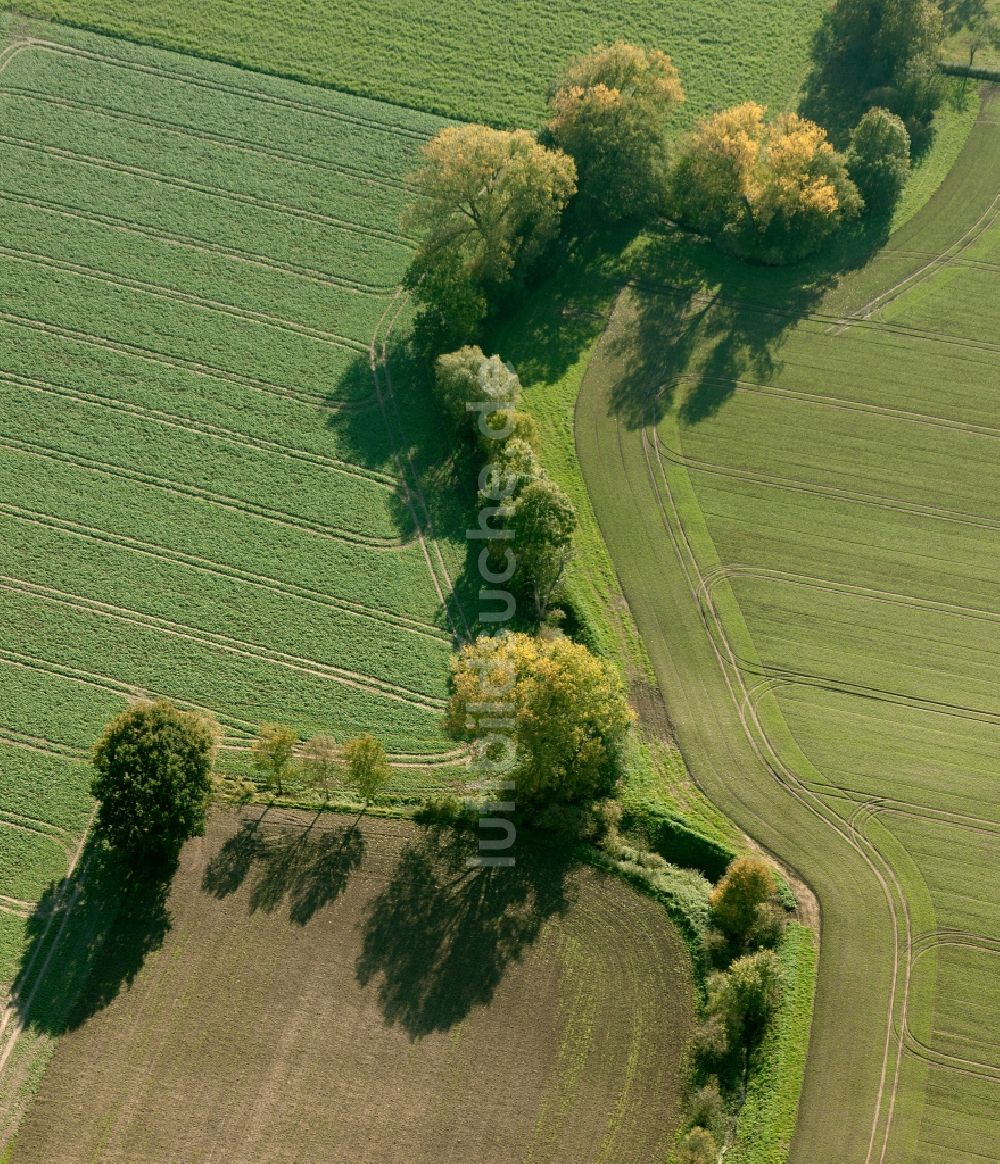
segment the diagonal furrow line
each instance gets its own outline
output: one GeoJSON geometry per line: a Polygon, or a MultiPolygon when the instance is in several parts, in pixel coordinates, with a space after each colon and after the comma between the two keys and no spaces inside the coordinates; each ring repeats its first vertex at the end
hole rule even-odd
{"type": "Polygon", "coordinates": [[[720,567],[711,573],[706,572],[707,584],[711,587],[724,578],[743,577],[754,578],[871,600],[912,609],[926,610],[953,616],[1000,623],[1000,612],[903,594],[780,570],[742,565],[738,563],[720,567]]]}
{"type": "MultiPolygon", "coordinates": [[[[769,665],[762,665],[762,673],[790,684],[812,687],[866,699],[894,704],[928,712],[1000,726],[1000,711],[965,706],[856,683],[846,680],[769,665]]],[[[751,666],[743,659],[744,666],[751,666]]],[[[754,667],[751,673],[758,673],[754,667]]]]}
{"type": "Polygon", "coordinates": [[[394,629],[444,643],[451,642],[447,633],[430,623],[330,595],[315,589],[235,567],[206,558],[63,518],[13,505],[0,503],[0,513],[19,521],[56,530],[81,539],[134,552],[164,563],[181,565],[206,574],[245,584],[281,595],[289,595],[360,618],[390,626],[394,629]]]}
{"type": "Polygon", "coordinates": [[[30,139],[8,134],[0,134],[0,142],[22,148],[32,152],[58,157],[81,165],[117,173],[123,173],[161,184],[220,198],[325,226],[330,226],[394,244],[410,250],[416,249],[414,242],[397,233],[352,222],[348,220],[236,191],[171,175],[73,150],[37,142],[30,139]]]}
{"type": "Polygon", "coordinates": [[[36,832],[52,835],[52,839],[56,840],[61,844],[65,844],[65,839],[69,837],[69,830],[44,819],[8,809],[0,809],[0,818],[6,819],[9,824],[20,826],[36,832]]]}
{"type": "Polygon", "coordinates": [[[0,245],[0,254],[7,258],[112,286],[140,292],[160,298],[183,303],[210,312],[230,316],[239,320],[286,331],[351,351],[366,352],[368,347],[360,341],[268,313],[239,307],[226,302],[183,291],[164,285],[147,282],[86,265],[57,259],[33,251],[21,250],[0,245]]]}
{"type": "Polygon", "coordinates": [[[8,913],[18,917],[26,918],[31,916],[35,911],[37,903],[9,896],[5,894],[0,894],[0,911],[8,913]]]}
{"type": "Polygon", "coordinates": [[[360,114],[350,114],[302,100],[265,93],[246,87],[226,84],[190,74],[175,68],[168,69],[144,63],[123,60],[106,54],[33,37],[23,39],[17,48],[39,47],[52,52],[85,59],[107,66],[154,76],[180,84],[186,84],[231,96],[234,95],[281,107],[295,109],[318,116],[386,133],[392,136],[411,138],[419,142],[427,141],[429,133],[383,122],[373,117],[366,117],[360,114]]]}
{"type": "MultiPolygon", "coordinates": [[[[113,351],[165,367],[225,382],[229,382],[268,395],[309,404],[337,408],[337,404],[330,404],[322,394],[301,391],[258,378],[234,372],[220,367],[167,354],[135,344],[111,340],[95,334],[0,310],[0,319],[14,326],[25,328],[103,350],[113,351]]],[[[362,406],[346,403],[338,406],[344,410],[362,406]]]]}
{"type": "Polygon", "coordinates": [[[922,504],[888,496],[815,483],[707,462],[665,449],[662,456],[690,470],[748,481],[769,487],[825,497],[835,501],[870,506],[985,529],[1000,530],[1000,520],[943,507],[922,504]]]}
{"type": "Polygon", "coordinates": [[[377,552],[397,552],[406,548],[410,543],[400,538],[376,538],[293,515],[195,486],[156,476],[142,471],[106,463],[75,453],[68,453],[37,443],[0,436],[0,447],[38,458],[49,460],[109,478],[133,481],[175,496],[195,499],[227,510],[262,519],[277,525],[334,541],[359,546],[377,552]]]}
{"type": "Polygon", "coordinates": [[[86,750],[63,743],[16,730],[0,723],[0,742],[29,750],[51,754],[63,758],[78,760],[86,759],[88,754],[86,750]]]}
{"type": "Polygon", "coordinates": [[[116,695],[131,701],[168,698],[180,708],[212,716],[236,735],[247,737],[256,733],[258,727],[255,723],[217,712],[203,705],[184,699],[153,691],[93,672],[80,669],[61,663],[54,663],[40,657],[0,647],[0,661],[8,666],[19,667],[32,672],[37,672],[116,695]]]}
{"type": "Polygon", "coordinates": [[[118,231],[167,243],[203,254],[222,257],[259,268],[293,276],[328,287],[334,287],[361,294],[380,297],[392,293],[394,285],[368,283],[325,272],[318,269],[277,259],[271,256],[229,247],[200,237],[167,231],[105,213],[101,213],[0,188],[0,199],[73,220],[105,226],[118,231]]]}
{"type": "Polygon", "coordinates": [[[399,483],[388,474],[346,461],[263,438],[259,438],[218,425],[154,408],[125,401],[113,395],[83,391],[35,377],[26,377],[0,369],[0,381],[19,388],[80,403],[117,411],[176,429],[210,437],[237,446],[308,463],[351,477],[358,478],[373,486],[394,492],[399,483]]]}
{"type": "Polygon", "coordinates": [[[188,126],[162,118],[157,118],[112,106],[65,97],[26,87],[4,85],[0,92],[65,109],[93,113],[117,121],[128,122],[158,131],[229,148],[284,165],[292,164],[327,172],[338,173],[370,185],[407,193],[416,192],[413,184],[383,173],[325,159],[274,148],[266,148],[263,144],[231,135],[226,135],[188,126]]]}
{"type": "Polygon", "coordinates": [[[864,320],[899,297],[914,286],[930,277],[960,255],[980,237],[990,229],[1000,216],[1000,193],[998,193],[988,207],[965,233],[942,252],[916,271],[885,291],[874,297],[849,318],[864,320]]]}
{"type": "Polygon", "coordinates": [[[1000,427],[960,421],[909,410],[811,392],[801,391],[748,381],[716,379],[690,376],[680,378],[677,383],[695,379],[702,383],[711,383],[721,387],[731,386],[738,392],[761,395],[841,410],[862,412],[934,427],[938,427],[990,438],[1000,438],[1000,427]]]}
{"type": "Polygon", "coordinates": [[[31,597],[43,601],[181,639],[202,646],[217,649],[240,657],[271,664],[320,678],[325,678],[370,694],[408,703],[423,710],[442,711],[446,705],[446,700],[368,675],[320,661],[302,657],[219,633],[193,627],[171,620],[91,599],[7,575],[0,575],[0,590],[24,597],[31,597]]]}

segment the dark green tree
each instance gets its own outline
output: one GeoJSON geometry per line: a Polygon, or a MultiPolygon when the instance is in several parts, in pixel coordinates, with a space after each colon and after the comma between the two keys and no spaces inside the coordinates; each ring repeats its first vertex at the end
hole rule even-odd
{"type": "Polygon", "coordinates": [[[910,175],[910,137],[905,125],[900,117],[881,107],[874,107],[865,113],[852,134],[850,147],[846,155],[848,170],[870,212],[883,213],[891,211],[895,206],[910,175]]]}
{"type": "Polygon", "coordinates": [[[670,113],[684,98],[679,76],[668,55],[621,42],[600,47],[572,62],[550,98],[551,119],[546,130],[553,141],[576,161],[580,201],[592,215],[609,222],[630,217],[644,218],[662,209],[667,168],[667,135],[670,113]]]}
{"type": "Polygon", "coordinates": [[[944,87],[937,66],[943,35],[942,13],[932,0],[837,0],[824,17],[813,44],[813,68],[806,85],[804,113],[827,127],[838,142],[845,144],[850,129],[869,107],[880,105],[902,116],[912,137],[926,134],[934,113],[944,99],[944,87]]]}
{"type": "Polygon", "coordinates": [[[780,1003],[783,990],[783,976],[780,962],[774,951],[764,950],[738,958],[727,971],[714,973],[708,980],[708,1014],[721,1020],[731,1052],[740,1051],[743,1061],[745,1079],[748,1073],[751,1056],[762,1040],[780,1003]]]}
{"type": "Polygon", "coordinates": [[[206,716],[178,710],[167,700],[134,704],[111,721],[94,747],[94,775],[90,789],[98,802],[96,830],[129,860],[173,860],[188,837],[203,834],[218,732],[215,723],[206,716]]]}
{"type": "Polygon", "coordinates": [[[531,595],[537,617],[544,620],[554,591],[572,554],[577,518],[575,507],[560,487],[548,477],[538,477],[522,487],[514,504],[509,524],[513,535],[511,544],[517,563],[517,578],[520,585],[531,595]]]}

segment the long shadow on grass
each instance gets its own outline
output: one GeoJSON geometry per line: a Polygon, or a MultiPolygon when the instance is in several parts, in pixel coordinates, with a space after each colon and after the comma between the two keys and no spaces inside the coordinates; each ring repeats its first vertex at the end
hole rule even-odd
{"type": "MultiPolygon", "coordinates": [[[[339,377],[329,396],[328,424],[347,460],[394,475],[404,474],[392,498],[393,516],[400,537],[409,541],[416,537],[417,526],[464,554],[467,517],[465,499],[474,497],[479,466],[473,465],[468,452],[443,422],[431,391],[431,370],[425,359],[413,348],[404,332],[385,341],[385,365],[378,374],[383,406],[378,401],[368,356],[359,355],[339,377]],[[343,401],[355,402],[348,408],[341,407],[343,401]]],[[[458,578],[447,611],[440,611],[440,626],[459,625],[463,624],[463,613],[474,609],[475,595],[462,578],[458,578]]]]}
{"type": "Polygon", "coordinates": [[[160,948],[171,924],[166,902],[174,865],[148,869],[128,868],[96,838],[90,839],[75,872],[69,879],[49,886],[27,923],[27,945],[12,987],[12,998],[25,1027],[56,1036],[75,1028],[111,1003],[123,988],[130,987],[150,954],[160,948]]]}
{"type": "Polygon", "coordinates": [[[508,968],[538,938],[547,919],[567,911],[573,894],[566,877],[573,863],[571,855],[549,841],[544,845],[523,831],[518,836],[515,866],[494,868],[469,867],[468,859],[477,853],[475,836],[465,831],[430,826],[405,848],[388,885],[373,901],[363,928],[363,946],[355,969],[361,985],[377,984],[378,1001],[386,1024],[398,1024],[412,1040],[453,1027],[475,1007],[489,1003],[508,968]]]}
{"type": "Polygon", "coordinates": [[[611,353],[621,373],[611,392],[611,412],[633,429],[651,420],[653,413],[675,402],[681,422],[694,425],[716,414],[744,379],[761,384],[771,383],[780,365],[780,350],[787,333],[812,314],[821,329],[836,321],[823,313],[822,301],[843,274],[864,265],[888,237],[886,219],[869,218],[854,230],[843,230],[822,254],[809,262],[782,268],[769,268],[742,262],[718,252],[710,243],[668,226],[646,233],[630,264],[626,283],[635,288],[636,319],[614,339],[611,353]]]}
{"type": "Polygon", "coordinates": [[[272,912],[287,901],[291,922],[305,926],[319,909],[337,899],[346,887],[352,873],[362,862],[366,845],[357,821],[344,827],[317,827],[318,815],[303,831],[294,831],[285,826],[266,830],[263,815],[242,821],[237,831],[208,863],[202,881],[202,890],[220,899],[234,893],[250,878],[248,905],[250,912],[272,912]]]}

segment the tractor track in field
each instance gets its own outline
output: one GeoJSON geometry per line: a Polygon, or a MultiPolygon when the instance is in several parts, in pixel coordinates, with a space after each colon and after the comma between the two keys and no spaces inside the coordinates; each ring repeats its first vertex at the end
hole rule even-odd
{"type": "Polygon", "coordinates": [[[370,406],[365,402],[330,402],[324,394],[305,392],[255,377],[243,375],[223,368],[164,353],[136,344],[112,340],[99,335],[0,310],[0,321],[102,350],[107,350],[141,359],[161,366],[224,382],[232,383],[264,394],[307,404],[314,407],[353,409],[370,406]]]}
{"type": "Polygon", "coordinates": [[[910,290],[946,267],[955,259],[961,257],[963,253],[1000,220],[1000,193],[999,192],[973,225],[947,248],[918,269],[866,303],[848,318],[845,327],[857,320],[868,320],[876,311],[880,311],[910,290]]]}
{"type": "MultiPolygon", "coordinates": [[[[992,273],[1000,272],[1000,263],[987,260],[976,259],[961,257],[955,257],[948,265],[963,268],[977,269],[992,273]]],[[[906,249],[894,249],[892,254],[918,258],[936,258],[935,252],[906,249]]]]}
{"type": "Polygon", "coordinates": [[[70,830],[42,818],[12,810],[0,808],[0,819],[11,825],[49,837],[64,847],[72,841],[70,830]]]}
{"type": "Polygon", "coordinates": [[[0,894],[0,911],[24,919],[29,918],[35,910],[37,903],[9,896],[5,894],[0,894]]]}
{"type": "Polygon", "coordinates": [[[788,491],[824,497],[837,502],[862,505],[989,530],[1000,530],[1000,520],[949,508],[922,504],[880,494],[846,489],[836,486],[826,485],[709,462],[666,449],[662,457],[691,471],[727,477],[788,491]]]}
{"type": "Polygon", "coordinates": [[[86,760],[90,754],[85,749],[44,737],[19,731],[0,723],[0,742],[24,749],[53,755],[62,758],[76,760],[86,760]]]}
{"type": "Polygon", "coordinates": [[[165,243],[201,254],[239,262],[252,267],[298,278],[324,286],[367,296],[384,297],[392,294],[395,289],[394,285],[367,283],[302,265],[284,261],[271,256],[234,248],[194,236],[172,232],[115,216],[23,194],[0,187],[0,200],[17,203],[38,211],[93,225],[99,225],[124,233],[165,243]]]}
{"type": "Polygon", "coordinates": [[[389,626],[393,629],[448,644],[452,641],[447,632],[431,623],[330,595],[318,590],[224,564],[204,557],[170,549],[160,545],[42,512],[0,503],[0,514],[23,522],[48,528],[82,539],[137,553],[165,564],[178,565],[230,581],[234,581],[283,596],[289,596],[336,610],[343,613],[389,626]]]}
{"type": "Polygon", "coordinates": [[[179,303],[204,311],[227,316],[244,322],[288,332],[312,340],[359,353],[367,352],[367,346],[361,341],[320,329],[269,313],[242,308],[223,301],[176,289],[165,285],[152,283],[74,262],[56,259],[39,253],[0,245],[0,256],[17,262],[21,262],[109,286],[128,290],[179,303]]]}
{"type": "MultiPolygon", "coordinates": [[[[68,850],[68,842],[66,838],[57,835],[47,829],[31,823],[31,818],[24,818],[17,814],[8,812],[5,810],[0,813],[0,831],[6,828],[34,836],[41,837],[55,844],[64,850],[68,850]]],[[[42,749],[34,749],[38,752],[42,749]]]]}
{"type": "Polygon", "coordinates": [[[173,429],[222,441],[236,447],[305,463],[353,478],[359,479],[372,486],[393,492],[398,488],[398,481],[389,474],[348,461],[246,433],[208,422],[125,400],[111,394],[90,392],[62,385],[36,377],[26,377],[0,368],[0,382],[38,394],[54,396],[78,404],[118,411],[145,421],[164,425],[173,429]]]}
{"type": "Polygon", "coordinates": [[[824,592],[894,605],[908,609],[933,612],[977,621],[1000,622],[1000,612],[924,598],[780,570],[733,563],[705,571],[706,586],[713,587],[726,578],[748,578],[799,586],[824,592]]]}
{"type": "Polygon", "coordinates": [[[1000,710],[976,708],[857,683],[837,678],[770,665],[756,664],[737,655],[742,667],[751,674],[764,677],[785,684],[814,688],[831,692],[904,707],[924,712],[979,722],[992,726],[1000,726],[1000,710]]]}
{"type": "Polygon", "coordinates": [[[175,69],[170,69],[123,59],[94,51],[50,41],[44,38],[26,37],[13,47],[20,51],[38,47],[57,53],[88,60],[107,66],[144,74],[233,96],[244,97],[256,101],[296,110],[399,137],[407,137],[422,143],[430,137],[431,133],[392,124],[358,114],[351,114],[299,99],[284,97],[234,85],[229,85],[175,69]]]}
{"type": "Polygon", "coordinates": [[[385,174],[321,158],[268,147],[262,143],[232,135],[222,134],[147,115],[142,115],[126,109],[61,96],[21,86],[2,85],[0,93],[76,112],[92,113],[116,121],[132,123],[163,133],[200,141],[245,153],[284,165],[297,165],[325,172],[332,172],[365,184],[409,194],[417,192],[414,186],[385,174]]]}
{"type": "Polygon", "coordinates": [[[318,678],[328,679],[372,695],[410,704],[421,710],[436,712],[444,710],[447,701],[376,677],[321,661],[298,656],[227,635],[100,601],[6,575],[0,575],[0,591],[37,599],[82,613],[118,621],[136,628],[166,635],[209,649],[214,649],[254,661],[282,667],[318,678]]]}
{"type": "Polygon", "coordinates": [[[909,905],[898,878],[883,854],[863,835],[854,830],[780,758],[750,698],[742,665],[729,640],[725,626],[701,574],[701,568],[685,529],[670,486],[666,463],[675,458],[662,455],[654,406],[652,424],[642,417],[642,441],[647,472],[664,527],[682,569],[692,597],[748,741],[760,763],[783,788],[824,825],[840,835],[870,869],[884,895],[893,924],[892,985],[888,1002],[882,1064],[865,1164],[884,1164],[889,1146],[904,1048],[903,1031],[895,1029],[897,1006],[906,1014],[911,980],[913,928],[909,905]],[[876,1155],[879,1125],[885,1118],[880,1152],[876,1155]]]}
{"type": "Polygon", "coordinates": [[[183,698],[170,696],[93,672],[44,659],[38,656],[0,646],[0,664],[21,668],[119,696],[131,702],[169,698],[181,709],[214,716],[222,726],[245,738],[252,738],[258,729],[257,723],[218,713],[213,709],[183,698]]]}
{"type": "Polygon", "coordinates": [[[972,832],[987,835],[1000,835],[1000,823],[988,819],[944,809],[940,809],[914,802],[882,795],[871,795],[846,786],[832,783],[815,786],[817,790],[832,798],[842,799],[855,804],[876,804],[881,815],[886,814],[920,819],[931,823],[942,824],[972,832]]]}
{"type": "Polygon", "coordinates": [[[63,464],[116,480],[132,481],[178,497],[197,500],[230,511],[268,521],[276,525],[333,541],[357,546],[376,552],[402,552],[413,543],[400,537],[379,539],[285,512],[268,508],[212,491],[132,469],[103,462],[77,454],[55,449],[36,443],[0,436],[0,448],[63,464]]]}
{"type": "Polygon", "coordinates": [[[731,387],[734,391],[747,394],[768,396],[777,399],[812,404],[837,410],[860,412],[987,438],[1000,439],[1000,428],[973,422],[965,422],[904,409],[805,391],[799,391],[750,381],[692,376],[684,376],[669,387],[692,381],[724,388],[731,387]]]}
{"type": "Polygon", "coordinates": [[[159,184],[202,194],[326,227],[333,227],[392,244],[411,251],[415,249],[416,244],[400,233],[367,226],[319,212],[225,188],[215,186],[78,151],[38,142],[28,138],[2,133],[0,142],[22,148],[33,153],[57,157],[84,166],[103,170],[113,173],[123,173],[159,184]]]}

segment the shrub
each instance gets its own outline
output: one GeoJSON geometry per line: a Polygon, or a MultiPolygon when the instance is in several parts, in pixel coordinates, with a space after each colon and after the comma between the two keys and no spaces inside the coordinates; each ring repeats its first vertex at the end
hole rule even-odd
{"type": "Polygon", "coordinates": [[[885,109],[876,107],[867,111],[853,131],[847,157],[848,170],[869,210],[876,212],[887,212],[894,208],[908,179],[910,171],[910,136],[901,118],[885,109]]]}

